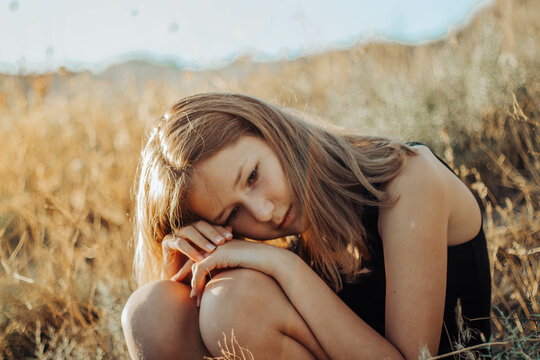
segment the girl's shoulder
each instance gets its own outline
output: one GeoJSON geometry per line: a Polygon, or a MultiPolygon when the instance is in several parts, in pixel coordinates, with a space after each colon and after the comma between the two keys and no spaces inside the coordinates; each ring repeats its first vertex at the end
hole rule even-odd
{"type": "Polygon", "coordinates": [[[413,148],[416,154],[407,156],[402,170],[394,179],[387,184],[385,190],[389,198],[398,198],[404,195],[419,193],[424,193],[427,191],[433,191],[444,192],[445,189],[444,184],[447,174],[450,170],[446,166],[438,157],[434,155],[428,147],[422,144],[415,144],[413,148]]]}
{"type": "Polygon", "coordinates": [[[436,211],[441,219],[447,218],[450,211],[450,196],[445,171],[449,171],[425,145],[414,146],[415,155],[407,156],[404,166],[400,173],[385,186],[386,197],[389,201],[389,205],[380,208],[379,217],[379,232],[383,240],[388,232],[403,226],[407,227],[411,224],[405,224],[405,219],[418,225],[422,219],[415,219],[415,214],[436,211]]]}
{"type": "Polygon", "coordinates": [[[409,219],[417,225],[426,227],[435,226],[439,223],[448,227],[448,245],[458,244],[471,238],[477,233],[481,223],[481,216],[479,207],[473,195],[467,187],[451,169],[426,146],[422,145],[413,146],[417,156],[408,156],[402,171],[385,188],[388,198],[395,201],[389,206],[381,209],[379,216],[379,231],[384,241],[384,234],[398,226],[410,226],[410,224],[404,224],[403,219],[409,219]]]}

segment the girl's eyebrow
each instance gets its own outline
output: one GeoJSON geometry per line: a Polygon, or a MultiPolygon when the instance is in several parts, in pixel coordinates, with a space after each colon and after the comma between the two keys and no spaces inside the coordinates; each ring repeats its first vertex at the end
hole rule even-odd
{"type": "MultiPolygon", "coordinates": [[[[241,165],[240,165],[235,181],[233,185],[233,189],[236,188],[239,182],[240,181],[244,166],[246,163],[248,159],[245,159],[241,165]]],[[[225,209],[221,209],[223,210],[214,218],[213,222],[214,224],[218,224],[220,220],[224,213],[225,209]]]]}

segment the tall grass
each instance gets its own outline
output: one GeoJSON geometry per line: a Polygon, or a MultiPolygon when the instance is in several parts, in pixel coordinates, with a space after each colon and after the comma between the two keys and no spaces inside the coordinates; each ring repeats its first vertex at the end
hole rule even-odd
{"type": "Polygon", "coordinates": [[[485,211],[485,224],[493,275],[492,349],[495,358],[539,358],[539,214],[540,188],[539,130],[540,102],[539,5],[538,1],[499,1],[461,30],[438,42],[415,47],[396,44],[368,44],[291,61],[263,64],[241,59],[227,68],[199,73],[168,69],[166,77],[120,67],[99,76],[65,71],[43,75],[0,76],[0,356],[7,359],[34,358],[128,358],[120,327],[120,313],[125,300],[136,287],[131,271],[131,215],[133,204],[131,190],[137,159],[148,123],[181,96],[211,90],[246,92],[314,114],[323,119],[359,131],[423,141],[447,159],[475,192],[485,211]]]}

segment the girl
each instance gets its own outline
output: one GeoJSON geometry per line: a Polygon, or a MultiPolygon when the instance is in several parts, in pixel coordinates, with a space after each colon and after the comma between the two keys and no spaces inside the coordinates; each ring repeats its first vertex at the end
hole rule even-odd
{"type": "Polygon", "coordinates": [[[158,359],[195,359],[220,355],[220,342],[233,331],[238,344],[249,349],[256,359],[417,359],[423,347],[432,354],[449,352],[457,341],[468,346],[489,337],[490,274],[480,208],[470,191],[427,147],[379,138],[334,132],[307,122],[292,113],[247,95],[207,93],[185,98],[171,107],[156,123],[141,155],[136,196],[136,239],[135,270],[141,285],[128,300],[121,317],[128,348],[133,358],[158,359]],[[289,248],[278,247],[254,240],[289,238],[289,248]],[[458,310],[472,330],[459,332],[463,325],[458,310]]]}

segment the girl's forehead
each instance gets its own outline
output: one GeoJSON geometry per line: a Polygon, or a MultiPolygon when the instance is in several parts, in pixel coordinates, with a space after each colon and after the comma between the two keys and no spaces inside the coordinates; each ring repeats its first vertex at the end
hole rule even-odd
{"type": "Polygon", "coordinates": [[[213,176],[205,176],[204,172],[195,170],[193,176],[187,199],[188,206],[193,213],[206,219],[211,219],[215,210],[222,209],[224,201],[223,196],[227,193],[224,186],[226,179],[224,175],[220,173],[213,176]]]}
{"type": "Polygon", "coordinates": [[[262,138],[251,136],[244,136],[220,150],[216,153],[198,164],[194,168],[195,172],[195,176],[212,179],[216,177],[216,175],[224,173],[235,172],[249,159],[255,157],[266,156],[273,153],[267,143],[262,138]]]}

